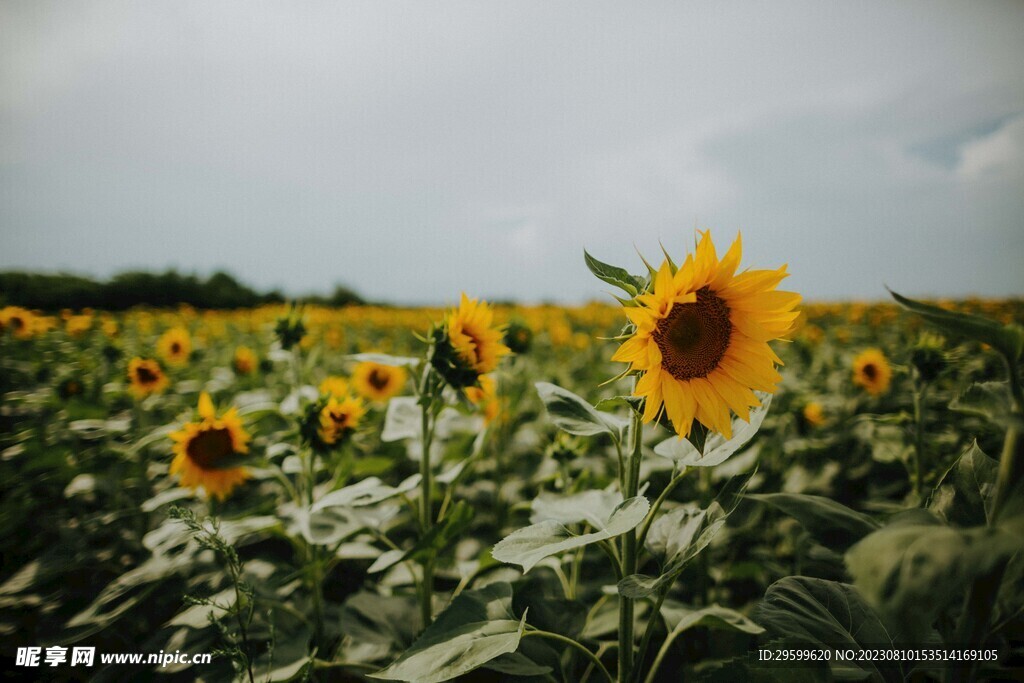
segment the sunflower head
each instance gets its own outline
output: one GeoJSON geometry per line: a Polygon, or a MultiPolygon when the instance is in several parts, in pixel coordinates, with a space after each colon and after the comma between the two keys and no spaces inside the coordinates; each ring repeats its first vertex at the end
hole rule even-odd
{"type": "Polygon", "coordinates": [[[300,308],[292,304],[287,314],[277,319],[275,327],[275,333],[282,348],[288,350],[299,344],[307,334],[307,330],[304,324],[302,312],[300,308]]]}
{"type": "Polygon", "coordinates": [[[30,310],[15,306],[7,306],[0,310],[0,332],[8,332],[17,339],[30,339],[35,333],[37,328],[36,321],[36,317],[30,310]]]}
{"type": "Polygon", "coordinates": [[[182,429],[169,435],[174,442],[173,451],[175,456],[169,470],[171,474],[179,476],[181,486],[195,489],[202,487],[207,495],[223,500],[240,484],[250,477],[248,469],[233,464],[235,457],[248,452],[248,442],[251,438],[244,428],[234,407],[218,418],[209,394],[202,392],[198,406],[199,421],[186,423],[182,429]]]}
{"type": "Polygon", "coordinates": [[[321,395],[328,396],[345,397],[349,392],[349,383],[346,378],[339,376],[331,375],[324,379],[320,384],[318,388],[321,395]]]}
{"type": "Polygon", "coordinates": [[[853,382],[864,389],[868,393],[873,396],[878,396],[885,393],[888,389],[891,381],[892,371],[887,359],[883,352],[877,348],[869,348],[860,353],[854,360],[853,369],[853,382]]]}
{"type": "Polygon", "coordinates": [[[514,321],[509,323],[505,331],[503,342],[513,353],[518,354],[526,353],[529,349],[532,341],[533,334],[531,328],[524,323],[519,321],[514,321]]]}
{"type": "Polygon", "coordinates": [[[926,382],[936,379],[949,365],[949,361],[943,349],[944,343],[942,338],[930,333],[923,333],[912,350],[910,359],[922,380],[926,382]]]}
{"type": "Polygon", "coordinates": [[[168,330],[160,337],[157,343],[157,349],[160,356],[168,363],[172,365],[183,365],[187,363],[192,350],[191,338],[188,331],[180,326],[168,330]]]}
{"type": "Polygon", "coordinates": [[[826,419],[823,407],[820,403],[813,401],[809,401],[803,406],[802,415],[805,423],[813,427],[819,427],[825,424],[826,419]]]}
{"type": "Polygon", "coordinates": [[[644,290],[624,309],[633,331],[611,360],[629,363],[629,370],[640,375],[633,395],[645,398],[643,418],[647,423],[666,413],[678,435],[688,437],[694,420],[730,439],[731,435],[731,413],[749,421],[749,408],[761,405],[753,391],[774,393],[781,378],[775,367],[783,363],[769,346],[770,341],[787,337],[794,328],[800,295],[775,289],[787,275],[786,266],[773,270],[748,270],[737,273],[741,257],[741,241],[738,236],[724,257],[719,260],[709,233],[704,231],[693,253],[677,268],[667,257],[644,290]]]}
{"type": "Polygon", "coordinates": [[[435,328],[432,333],[434,347],[431,357],[432,365],[451,387],[458,389],[477,385],[480,376],[496,369],[501,358],[510,353],[510,348],[503,343],[503,330],[494,324],[493,311],[486,302],[468,298],[463,292],[459,307],[448,315],[443,325],[435,328]]]}
{"type": "Polygon", "coordinates": [[[329,394],[307,407],[301,428],[302,437],[315,451],[323,453],[331,450],[342,444],[356,431],[367,411],[362,398],[354,397],[346,392],[340,395],[329,394]]]}
{"type": "Polygon", "coordinates": [[[354,368],[352,376],[352,384],[355,391],[361,396],[370,400],[384,402],[403,391],[407,378],[407,370],[403,367],[386,365],[374,362],[367,361],[360,363],[354,368]]]}
{"type": "Polygon", "coordinates": [[[79,338],[83,336],[92,329],[93,323],[93,316],[90,314],[82,314],[80,315],[72,315],[67,318],[65,322],[65,328],[70,337],[79,338]]]}
{"type": "Polygon", "coordinates": [[[157,360],[135,357],[128,364],[128,376],[132,393],[140,399],[152,394],[162,392],[168,385],[168,380],[157,360]]]}
{"type": "Polygon", "coordinates": [[[244,375],[253,373],[258,366],[259,360],[256,354],[251,348],[244,346],[240,346],[235,349],[233,357],[233,366],[237,374],[244,375]]]}

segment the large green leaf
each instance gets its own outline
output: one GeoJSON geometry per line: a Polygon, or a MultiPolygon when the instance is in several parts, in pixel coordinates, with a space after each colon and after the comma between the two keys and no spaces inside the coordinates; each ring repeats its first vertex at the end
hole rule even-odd
{"type": "Polygon", "coordinates": [[[627,419],[608,413],[599,412],[581,397],[559,386],[545,382],[539,382],[535,385],[553,423],[562,430],[575,435],[588,436],[606,433],[621,439],[624,432],[629,423],[627,419]]]}
{"type": "Polygon", "coordinates": [[[650,508],[650,502],[641,495],[620,503],[605,520],[601,521],[596,531],[579,535],[574,534],[561,522],[550,520],[535,524],[512,533],[495,546],[492,552],[494,558],[502,562],[521,565],[526,572],[542,559],[569,550],[612,538],[635,528],[642,522],[650,508]]]}
{"type": "Polygon", "coordinates": [[[517,649],[525,627],[526,614],[520,620],[515,619],[511,609],[512,588],[508,583],[498,582],[479,590],[465,591],[453,600],[451,604],[396,661],[384,669],[369,675],[374,678],[422,683],[436,683],[453,679],[517,649]]]}
{"type": "Polygon", "coordinates": [[[846,552],[846,564],[858,588],[893,630],[899,627],[901,636],[919,639],[930,631],[933,621],[943,609],[960,601],[969,583],[1024,547],[1021,538],[1001,527],[954,528],[937,523],[922,523],[915,518],[893,523],[867,536],[846,552]]]}
{"type": "MultiPolygon", "coordinates": [[[[808,577],[786,577],[770,586],[754,615],[754,620],[767,630],[772,644],[784,647],[857,649],[893,646],[894,640],[879,617],[852,585],[808,577]]],[[[852,661],[840,662],[833,660],[830,665],[835,680],[860,680],[870,677],[881,680],[903,682],[904,672],[897,666],[888,669],[883,663],[868,661],[852,661]]]]}
{"type": "Polygon", "coordinates": [[[991,515],[992,500],[999,467],[999,463],[985,454],[975,441],[945,473],[933,494],[929,509],[943,516],[950,522],[959,526],[979,526],[988,523],[991,515]]]}
{"type": "Polygon", "coordinates": [[[907,298],[890,291],[894,299],[904,307],[920,315],[927,321],[947,334],[965,337],[991,345],[1012,361],[1016,362],[1024,348],[1024,328],[1015,324],[1006,325],[980,316],[947,310],[942,308],[907,298]]]}
{"type": "Polygon", "coordinates": [[[804,494],[776,493],[774,494],[748,494],[747,498],[768,504],[795,518],[813,537],[828,548],[841,551],[846,549],[872,532],[879,529],[881,525],[870,517],[825,497],[804,494]]]}
{"type": "Polygon", "coordinates": [[[749,422],[734,416],[732,422],[732,436],[729,440],[719,433],[709,433],[703,444],[703,449],[699,450],[690,440],[672,437],[658,444],[655,448],[655,453],[672,460],[679,465],[705,467],[715,466],[724,462],[750,441],[760,428],[770,408],[773,395],[762,392],[755,392],[762,405],[750,410],[749,422]]]}

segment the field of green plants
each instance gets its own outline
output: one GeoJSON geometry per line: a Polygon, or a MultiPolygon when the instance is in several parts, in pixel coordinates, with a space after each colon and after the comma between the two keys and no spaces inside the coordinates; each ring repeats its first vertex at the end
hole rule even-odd
{"type": "Polygon", "coordinates": [[[588,257],[596,300],[612,290],[620,299],[576,308],[495,306],[464,296],[449,309],[269,307],[234,310],[31,311],[11,306],[0,310],[0,554],[0,625],[8,667],[18,647],[91,646],[98,652],[214,653],[211,664],[46,666],[31,672],[53,680],[266,681],[529,681],[647,683],[657,681],[1014,680],[1024,666],[1024,410],[1020,377],[1022,300],[814,304],[775,289],[784,271],[737,271],[738,251],[719,258],[702,244],[692,257],[635,275],[588,257]],[[820,653],[857,652],[846,662],[820,653]]]}

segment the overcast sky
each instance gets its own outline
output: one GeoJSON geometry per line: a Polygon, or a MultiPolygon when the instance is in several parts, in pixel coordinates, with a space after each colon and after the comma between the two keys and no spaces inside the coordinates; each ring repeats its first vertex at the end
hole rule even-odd
{"type": "Polygon", "coordinates": [[[0,5],[0,269],[67,270],[104,277],[125,268],[176,268],[205,275],[220,267],[259,288],[280,287],[291,293],[328,290],[345,282],[368,297],[399,302],[453,302],[461,290],[490,297],[573,302],[602,297],[609,288],[590,276],[582,262],[583,247],[599,258],[640,271],[634,245],[653,259],[660,239],[674,255],[692,248],[695,227],[708,228],[720,244],[743,232],[747,266],[791,265],[787,286],[811,299],[885,296],[884,284],[913,295],[1024,295],[1024,2],[691,3],[687,2],[210,2],[3,1],[0,5]]]}

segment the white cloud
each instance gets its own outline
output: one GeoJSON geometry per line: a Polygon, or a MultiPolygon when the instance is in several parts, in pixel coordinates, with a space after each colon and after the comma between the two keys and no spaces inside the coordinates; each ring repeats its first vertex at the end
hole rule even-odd
{"type": "Polygon", "coordinates": [[[1015,170],[1019,173],[1024,162],[1024,115],[1008,122],[992,133],[976,140],[971,140],[960,148],[960,159],[957,170],[958,175],[966,179],[971,179],[1006,174],[1015,170]]]}

